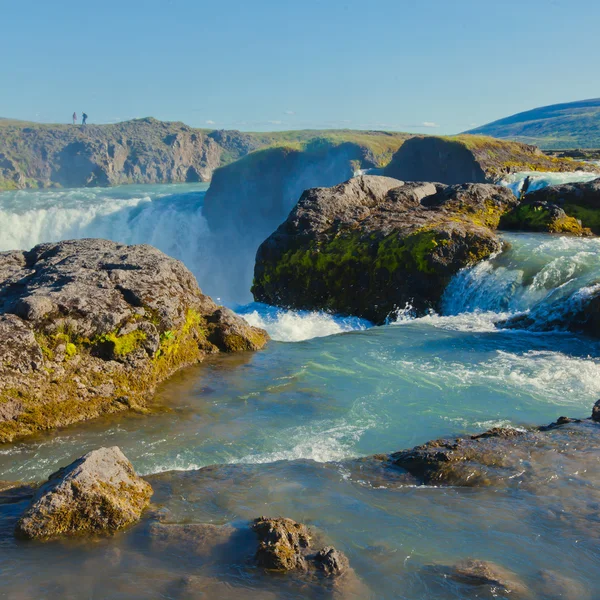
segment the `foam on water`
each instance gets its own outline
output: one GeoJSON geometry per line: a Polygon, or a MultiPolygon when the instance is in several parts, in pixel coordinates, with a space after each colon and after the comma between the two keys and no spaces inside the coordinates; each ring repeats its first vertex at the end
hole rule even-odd
{"type": "Polygon", "coordinates": [[[510,188],[518,198],[522,190],[524,182],[529,177],[530,183],[528,190],[530,192],[552,185],[558,185],[566,183],[587,182],[599,177],[599,173],[587,172],[583,171],[556,173],[528,171],[524,172],[513,173],[503,178],[498,184],[510,188]]]}
{"type": "Polygon", "coordinates": [[[281,309],[260,303],[253,303],[235,310],[241,315],[253,326],[264,328],[275,341],[294,342],[352,331],[364,330],[372,326],[371,322],[355,317],[344,317],[322,312],[298,311],[281,309]]]}
{"type": "Polygon", "coordinates": [[[501,321],[511,316],[526,314],[531,321],[532,330],[542,330],[559,326],[564,316],[577,311],[590,296],[597,294],[600,287],[600,239],[558,236],[515,234],[505,234],[504,238],[510,245],[508,250],[471,268],[465,269],[455,276],[447,288],[442,301],[442,314],[462,320],[471,319],[480,323],[487,329],[491,323],[501,321]]]}

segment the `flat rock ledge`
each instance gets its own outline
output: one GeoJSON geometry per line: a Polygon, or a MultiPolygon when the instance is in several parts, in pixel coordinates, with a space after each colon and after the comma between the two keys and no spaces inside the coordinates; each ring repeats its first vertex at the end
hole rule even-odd
{"type": "Polygon", "coordinates": [[[562,456],[571,456],[578,461],[582,471],[593,468],[598,458],[589,451],[597,446],[600,429],[600,400],[594,405],[591,417],[584,419],[561,417],[549,425],[520,429],[505,427],[497,427],[476,435],[434,440],[410,449],[379,457],[388,461],[395,468],[400,467],[419,483],[430,485],[444,485],[472,487],[517,485],[534,489],[548,479],[555,466],[546,458],[559,450],[562,456]]]}
{"type": "Polygon", "coordinates": [[[61,426],[130,408],[144,409],[156,386],[180,368],[200,362],[206,355],[218,352],[248,351],[260,349],[268,340],[267,332],[250,326],[230,310],[218,306],[200,290],[194,277],[182,263],[147,245],[128,246],[100,239],[85,239],[38,245],[29,252],[17,251],[0,253],[0,443],[39,431],[61,426]]]}
{"type": "Polygon", "coordinates": [[[142,512],[149,504],[152,493],[152,487],[136,474],[131,464],[118,447],[111,447],[94,450],[50,476],[47,482],[40,487],[27,510],[16,524],[16,536],[31,539],[44,539],[81,534],[103,534],[112,533],[139,520],[142,512]]]}

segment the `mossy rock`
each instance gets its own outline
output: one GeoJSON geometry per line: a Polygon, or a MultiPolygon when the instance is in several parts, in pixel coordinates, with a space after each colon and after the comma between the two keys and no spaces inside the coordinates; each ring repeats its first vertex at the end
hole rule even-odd
{"type": "Polygon", "coordinates": [[[483,185],[458,186],[453,188],[428,184],[406,184],[390,178],[368,176],[355,178],[334,188],[319,188],[307,191],[285,223],[259,247],[252,291],[257,300],[293,308],[324,310],[356,315],[381,323],[392,313],[408,304],[420,312],[436,307],[450,278],[460,269],[475,264],[501,249],[502,245],[490,228],[498,223],[502,214],[513,207],[517,202],[510,191],[495,186],[483,185]]]}
{"type": "Polygon", "coordinates": [[[192,274],[179,262],[148,246],[125,246],[102,240],[80,240],[41,245],[26,253],[18,252],[0,254],[0,304],[7,314],[0,314],[0,443],[43,430],[68,425],[102,415],[130,409],[144,410],[157,385],[179,369],[202,361],[206,355],[221,351],[258,350],[269,338],[264,331],[249,326],[244,320],[232,313],[225,320],[221,319],[222,309],[201,292],[192,274]],[[221,338],[233,335],[228,344],[221,338]]]}

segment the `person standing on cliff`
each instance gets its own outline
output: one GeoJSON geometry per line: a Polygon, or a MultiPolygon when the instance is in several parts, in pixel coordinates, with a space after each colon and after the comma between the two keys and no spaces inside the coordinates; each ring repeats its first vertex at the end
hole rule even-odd
{"type": "Polygon", "coordinates": [[[85,126],[87,124],[87,120],[88,116],[84,111],[82,114],[82,126],[85,126]]]}
{"type": "Polygon", "coordinates": [[[73,125],[75,125],[77,121],[77,116],[76,112],[74,112],[72,117],[73,119],[73,125]]]}

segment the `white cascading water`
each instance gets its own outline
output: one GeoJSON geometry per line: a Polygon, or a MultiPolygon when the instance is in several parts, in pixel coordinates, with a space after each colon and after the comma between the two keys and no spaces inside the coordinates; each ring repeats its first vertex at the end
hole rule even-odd
{"type": "MultiPolygon", "coordinates": [[[[0,195],[0,250],[29,249],[38,243],[85,237],[101,237],[128,244],[147,243],[184,262],[195,275],[206,293],[238,310],[253,324],[266,327],[274,338],[285,341],[295,341],[369,327],[366,321],[338,317],[327,314],[275,309],[258,304],[249,304],[251,296],[244,281],[250,277],[254,262],[254,253],[236,247],[235,236],[225,245],[212,234],[203,215],[202,208],[207,184],[168,185],[6,192],[0,195]]],[[[443,315],[424,317],[434,324],[448,328],[477,330],[493,328],[496,321],[512,315],[527,312],[542,329],[544,322],[554,319],[571,304],[581,302],[600,282],[600,275],[594,265],[594,258],[600,249],[599,240],[532,236],[507,235],[513,246],[511,251],[459,274],[451,283],[444,298],[443,315]]],[[[526,177],[532,176],[531,189],[568,181],[588,181],[597,175],[581,173],[522,173],[509,176],[502,183],[518,193],[526,177]]],[[[407,308],[395,322],[407,322],[413,317],[407,308]]]]}

